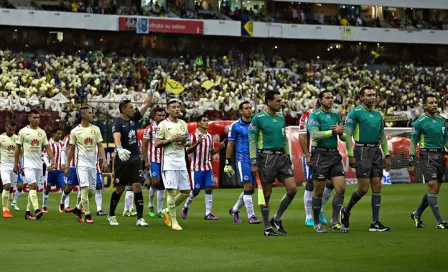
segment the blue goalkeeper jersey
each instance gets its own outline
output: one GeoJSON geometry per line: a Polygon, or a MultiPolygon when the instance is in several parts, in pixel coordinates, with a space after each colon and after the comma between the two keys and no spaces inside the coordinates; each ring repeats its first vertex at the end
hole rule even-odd
{"type": "Polygon", "coordinates": [[[235,157],[237,161],[242,161],[250,163],[249,148],[249,139],[248,135],[249,127],[250,123],[245,123],[241,118],[234,122],[230,127],[228,135],[228,141],[235,142],[236,148],[236,157],[235,157]]]}

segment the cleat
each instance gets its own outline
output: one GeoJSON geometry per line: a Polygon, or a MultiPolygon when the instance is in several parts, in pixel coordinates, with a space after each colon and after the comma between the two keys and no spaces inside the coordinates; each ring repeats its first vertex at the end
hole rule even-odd
{"type": "Polygon", "coordinates": [[[73,212],[74,208],[68,207],[66,208],[65,209],[65,213],[69,213],[73,212]]]}
{"type": "Polygon", "coordinates": [[[371,225],[369,229],[370,232],[383,232],[390,231],[390,228],[383,225],[382,224],[381,222],[377,221],[372,223],[371,224],[371,225]]]}
{"type": "Polygon", "coordinates": [[[249,220],[249,224],[260,224],[261,222],[254,214],[249,220]]]}
{"type": "Polygon", "coordinates": [[[437,224],[437,229],[448,229],[448,222],[444,221],[440,222],[442,223],[437,224]]]}
{"type": "Polygon", "coordinates": [[[5,218],[14,218],[14,216],[9,212],[11,211],[5,210],[4,210],[2,214],[2,217],[5,218]]]}
{"type": "Polygon", "coordinates": [[[330,225],[329,226],[331,230],[340,232],[344,233],[348,233],[349,231],[350,230],[341,224],[342,223],[336,222],[330,222],[330,225]]]}
{"type": "Polygon", "coordinates": [[[109,222],[110,225],[113,226],[118,226],[119,224],[116,219],[116,216],[108,216],[107,218],[109,222]]]}
{"type": "MultiPolygon", "coordinates": [[[[241,223],[241,221],[239,217],[239,212],[237,211],[233,211],[233,209],[230,209],[229,212],[230,215],[232,216],[235,223],[241,223]]],[[[249,218],[249,222],[250,224],[250,220],[249,218]]]]}
{"type": "Polygon", "coordinates": [[[416,212],[413,212],[410,216],[413,221],[414,221],[416,228],[424,228],[424,227],[423,223],[422,218],[417,216],[416,212]]]}
{"type": "Polygon", "coordinates": [[[89,214],[85,216],[85,223],[89,224],[93,224],[94,222],[93,218],[92,218],[91,214],[89,214]]]}
{"type": "Polygon", "coordinates": [[[264,236],[275,236],[279,235],[271,228],[273,227],[270,227],[264,230],[264,236]]]}
{"type": "Polygon", "coordinates": [[[27,212],[25,215],[25,219],[28,220],[36,220],[36,218],[32,216],[30,212],[27,212]]]}
{"type": "Polygon", "coordinates": [[[20,208],[14,203],[12,203],[11,205],[12,209],[13,207],[15,211],[20,211],[20,208]]]}
{"type": "Polygon", "coordinates": [[[183,230],[177,222],[175,222],[174,224],[173,222],[172,229],[172,230],[179,231],[183,230]]]}
{"type": "Polygon", "coordinates": [[[280,234],[286,235],[287,233],[285,229],[283,228],[282,224],[282,220],[277,220],[274,218],[273,217],[270,221],[271,226],[275,227],[280,234]]]}
{"type": "Polygon", "coordinates": [[[209,213],[208,215],[204,216],[204,220],[211,220],[213,221],[218,220],[218,217],[214,216],[213,214],[209,213]]]}
{"type": "Polygon", "coordinates": [[[328,223],[324,216],[324,214],[322,210],[320,211],[319,220],[322,225],[327,225],[328,223]]]}
{"type": "Polygon", "coordinates": [[[314,222],[313,218],[307,218],[305,221],[305,226],[308,227],[314,227],[314,222]]]}
{"type": "Polygon", "coordinates": [[[156,216],[155,211],[154,213],[154,208],[153,207],[149,207],[149,211],[148,214],[151,218],[155,218],[156,216]]]}
{"type": "Polygon", "coordinates": [[[129,213],[131,217],[135,217],[137,214],[136,210],[133,208],[131,208],[129,212],[129,213]]]}
{"type": "Polygon", "coordinates": [[[42,213],[47,214],[48,212],[47,207],[43,207],[42,209],[42,213]]]}
{"type": "Polygon", "coordinates": [[[166,210],[164,210],[166,209],[162,210],[162,214],[164,217],[165,224],[170,227],[172,226],[172,222],[170,217],[166,210]]]}
{"type": "Polygon", "coordinates": [[[349,228],[349,221],[350,213],[345,211],[345,207],[342,207],[340,211],[340,216],[339,214],[341,224],[345,226],[347,228],[349,228]]]}
{"type": "Polygon", "coordinates": [[[321,223],[318,224],[314,226],[314,231],[317,233],[325,233],[327,232],[324,227],[323,227],[321,223]]]}
{"type": "Polygon", "coordinates": [[[72,212],[73,212],[73,215],[74,213],[77,217],[78,222],[82,223],[83,221],[84,223],[84,218],[83,220],[81,210],[77,209],[79,208],[74,208],[72,212]]]}
{"type": "Polygon", "coordinates": [[[98,210],[96,214],[99,216],[106,216],[107,215],[104,211],[100,210],[99,211],[98,210]]]}
{"type": "Polygon", "coordinates": [[[59,211],[61,214],[64,213],[64,204],[59,204],[59,211]]]}
{"type": "Polygon", "coordinates": [[[126,217],[130,217],[131,216],[129,210],[124,210],[123,212],[123,216],[126,217]]]}
{"type": "Polygon", "coordinates": [[[156,214],[156,218],[164,218],[163,214],[160,212],[156,214]]]}
{"type": "Polygon", "coordinates": [[[147,224],[143,218],[139,218],[141,219],[138,219],[136,225],[142,227],[147,227],[149,226],[148,222],[147,224]]]}
{"type": "Polygon", "coordinates": [[[40,220],[44,214],[40,209],[37,209],[35,212],[35,216],[37,220],[40,220]]]}
{"type": "Polygon", "coordinates": [[[182,210],[181,215],[182,219],[187,219],[188,212],[188,208],[182,208],[182,210]]]}

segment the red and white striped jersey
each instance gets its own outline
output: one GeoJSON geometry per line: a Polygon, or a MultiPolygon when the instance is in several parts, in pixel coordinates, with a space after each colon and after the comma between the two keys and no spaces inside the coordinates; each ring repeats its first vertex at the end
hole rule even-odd
{"type": "MultiPolygon", "coordinates": [[[[55,166],[55,170],[61,170],[61,166],[62,162],[61,160],[63,156],[62,156],[64,145],[65,144],[61,141],[56,142],[52,137],[49,141],[49,145],[53,154],[55,161],[56,165],[55,166]]],[[[44,161],[46,165],[47,165],[47,167],[51,164],[46,150],[45,147],[43,151],[44,161]]]]}
{"type": "Polygon", "coordinates": [[[308,119],[310,115],[313,111],[313,109],[311,109],[307,112],[303,113],[303,114],[300,119],[299,124],[299,135],[302,134],[306,134],[307,136],[307,142],[308,150],[310,153],[312,145],[312,140],[307,128],[308,119]]]}
{"type": "MultiPolygon", "coordinates": [[[[63,143],[63,149],[62,153],[63,153],[62,163],[66,165],[66,161],[68,152],[70,145],[70,134],[69,134],[64,138],[63,143]]],[[[76,168],[77,156],[78,151],[76,145],[75,147],[75,151],[73,154],[69,168],[76,168]]]]}
{"type": "MultiPolygon", "coordinates": [[[[147,157],[148,155],[149,162],[161,163],[161,157],[163,150],[163,148],[156,148],[155,145],[155,141],[157,132],[159,128],[158,127],[156,123],[154,122],[146,127],[144,131],[143,138],[144,139],[149,139],[147,157]]],[[[142,155],[145,152],[141,151],[142,155]]]]}
{"type": "Polygon", "coordinates": [[[211,158],[211,154],[214,147],[213,137],[208,133],[204,135],[197,128],[196,131],[192,134],[191,139],[191,144],[193,145],[201,139],[199,138],[203,138],[202,142],[197,146],[194,152],[189,155],[190,161],[191,171],[204,171],[212,169],[211,158]]]}

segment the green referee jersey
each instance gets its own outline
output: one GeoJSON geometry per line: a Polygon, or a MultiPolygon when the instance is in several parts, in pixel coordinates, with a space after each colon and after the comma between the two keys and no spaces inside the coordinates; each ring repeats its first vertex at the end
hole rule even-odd
{"type": "Polygon", "coordinates": [[[284,149],[285,154],[289,154],[288,146],[285,131],[285,118],[281,113],[277,113],[272,116],[268,112],[264,111],[257,114],[252,118],[251,123],[249,127],[249,136],[250,156],[252,164],[256,164],[257,160],[257,150],[264,149],[284,149]]]}
{"type": "Polygon", "coordinates": [[[411,136],[411,140],[414,146],[418,143],[420,148],[437,149],[441,149],[445,147],[448,140],[448,135],[446,132],[446,126],[445,119],[440,116],[436,115],[433,117],[423,114],[414,122],[413,126],[413,130],[411,136]]]}
{"type": "Polygon", "coordinates": [[[313,140],[311,145],[314,147],[335,149],[338,145],[337,135],[333,135],[332,130],[334,126],[337,126],[342,123],[341,117],[337,114],[332,112],[325,112],[321,108],[311,113],[308,119],[308,130],[313,140]],[[322,134],[323,137],[312,136],[318,134],[315,132],[326,132],[324,137],[322,134]]]}

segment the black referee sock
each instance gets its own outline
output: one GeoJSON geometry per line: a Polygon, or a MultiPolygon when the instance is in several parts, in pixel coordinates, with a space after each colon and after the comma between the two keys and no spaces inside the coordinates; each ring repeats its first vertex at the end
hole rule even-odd
{"type": "Polygon", "coordinates": [[[134,202],[136,207],[137,213],[137,218],[140,219],[143,217],[144,201],[142,192],[137,192],[139,193],[134,193],[134,202]]]}
{"type": "Polygon", "coordinates": [[[362,198],[365,194],[360,193],[356,190],[352,195],[350,200],[348,204],[345,209],[346,212],[350,212],[353,207],[358,201],[362,199],[362,198]]]}
{"type": "Polygon", "coordinates": [[[121,194],[119,194],[115,191],[114,190],[111,196],[110,206],[109,215],[110,216],[115,216],[115,212],[116,208],[117,207],[120,200],[121,194]]]}
{"type": "Polygon", "coordinates": [[[265,200],[266,206],[260,205],[262,217],[263,217],[263,221],[265,229],[270,228],[269,215],[269,203],[270,197],[265,197],[265,200]]]}

